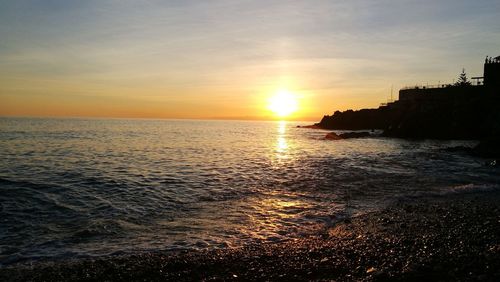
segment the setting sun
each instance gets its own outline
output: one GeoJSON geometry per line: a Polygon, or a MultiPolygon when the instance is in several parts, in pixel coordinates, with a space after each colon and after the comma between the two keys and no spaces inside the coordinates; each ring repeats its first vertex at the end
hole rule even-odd
{"type": "Polygon", "coordinates": [[[290,115],[295,112],[298,108],[298,104],[296,98],[293,93],[291,93],[285,90],[280,90],[271,97],[270,96],[268,107],[276,116],[281,117],[285,117],[290,115]]]}

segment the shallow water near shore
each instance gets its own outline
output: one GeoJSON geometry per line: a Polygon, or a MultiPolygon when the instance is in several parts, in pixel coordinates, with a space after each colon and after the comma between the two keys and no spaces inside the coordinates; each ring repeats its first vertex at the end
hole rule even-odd
{"type": "Polygon", "coordinates": [[[389,201],[403,197],[498,189],[500,179],[498,168],[487,165],[486,161],[460,152],[450,153],[443,148],[458,146],[473,146],[473,141],[413,141],[383,138],[367,138],[332,141],[324,140],[325,131],[295,127],[306,123],[289,122],[210,121],[94,119],[56,119],[0,118],[0,265],[48,258],[55,259],[130,253],[146,251],[234,247],[257,242],[273,242],[317,234],[341,219],[381,208],[389,201]]]}

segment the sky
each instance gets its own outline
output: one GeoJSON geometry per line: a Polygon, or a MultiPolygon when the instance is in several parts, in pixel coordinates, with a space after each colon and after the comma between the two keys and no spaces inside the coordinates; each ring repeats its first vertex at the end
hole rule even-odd
{"type": "Polygon", "coordinates": [[[453,81],[465,67],[468,76],[481,76],[485,56],[500,56],[500,0],[469,1],[455,0],[383,1],[372,0],[328,1],[222,0],[218,1],[204,0],[136,1],[0,0],[0,116],[63,116],[96,117],[231,119],[277,119],[265,106],[271,95],[284,89],[296,96],[299,110],[288,119],[303,120],[316,120],[337,110],[373,108],[391,98],[391,87],[395,99],[400,87],[418,84],[434,84],[453,81]]]}

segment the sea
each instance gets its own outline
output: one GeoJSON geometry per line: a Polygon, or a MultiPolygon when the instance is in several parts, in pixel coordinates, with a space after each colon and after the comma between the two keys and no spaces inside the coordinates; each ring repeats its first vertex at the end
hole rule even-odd
{"type": "Polygon", "coordinates": [[[269,243],[321,235],[339,221],[382,209],[391,202],[418,198],[499,189],[500,172],[491,160],[474,157],[465,152],[446,149],[459,146],[475,146],[475,141],[408,140],[380,137],[373,131],[373,137],[332,141],[324,138],[328,131],[296,127],[308,122],[116,119],[0,118],[0,266],[41,261],[53,261],[101,256],[216,248],[237,248],[248,244],[269,243]]]}

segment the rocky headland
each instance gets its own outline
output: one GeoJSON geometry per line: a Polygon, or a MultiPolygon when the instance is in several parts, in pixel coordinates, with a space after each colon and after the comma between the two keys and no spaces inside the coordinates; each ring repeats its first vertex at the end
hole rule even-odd
{"type": "Polygon", "coordinates": [[[334,130],[365,130],[378,129],[383,130],[383,135],[389,137],[428,139],[474,139],[478,140],[489,139],[500,136],[500,92],[499,95],[485,95],[481,97],[470,97],[462,99],[448,100],[432,100],[415,102],[409,101],[397,101],[386,106],[382,106],[377,109],[348,110],[343,112],[337,111],[331,116],[327,115],[323,117],[321,121],[314,125],[320,128],[334,130]]]}
{"type": "MultiPolygon", "coordinates": [[[[377,109],[348,110],[343,112],[337,111],[331,116],[327,115],[318,123],[311,128],[316,128],[332,130],[372,130],[377,129],[383,131],[382,136],[389,137],[418,139],[467,140],[476,140],[480,141],[476,147],[468,149],[470,153],[481,157],[494,158],[500,158],[500,93],[494,94],[468,95],[450,99],[443,99],[401,100],[382,106],[377,109]]],[[[353,138],[343,133],[347,136],[338,135],[332,132],[326,135],[324,139],[333,140],[353,138]]]]}
{"type": "MultiPolygon", "coordinates": [[[[463,70],[456,83],[444,85],[444,84],[427,87],[402,88],[399,92],[399,100],[383,105],[376,109],[348,110],[343,112],[337,111],[332,115],[325,115],[321,121],[313,126],[324,129],[339,130],[365,130],[378,129],[383,130],[383,135],[389,137],[425,139],[459,139],[482,140],[500,140],[500,57],[493,58],[487,57],[484,63],[484,73],[482,77],[476,77],[476,84],[471,83],[463,70]]],[[[482,153],[493,151],[498,152],[498,147],[495,151],[490,149],[494,142],[485,141],[484,146],[477,150],[482,153]]]]}
{"type": "MultiPolygon", "coordinates": [[[[479,145],[469,151],[478,156],[496,158],[500,157],[500,57],[496,58],[486,58],[484,68],[483,82],[474,85],[467,80],[464,72],[460,75],[458,83],[453,84],[424,87],[405,88],[399,91],[399,100],[383,105],[375,109],[348,110],[343,112],[337,110],[331,115],[325,115],[319,123],[314,124],[309,128],[318,128],[330,130],[383,130],[382,136],[390,137],[418,139],[469,140],[480,140],[479,145]]],[[[324,139],[336,140],[344,138],[329,133],[324,139]]]]}

